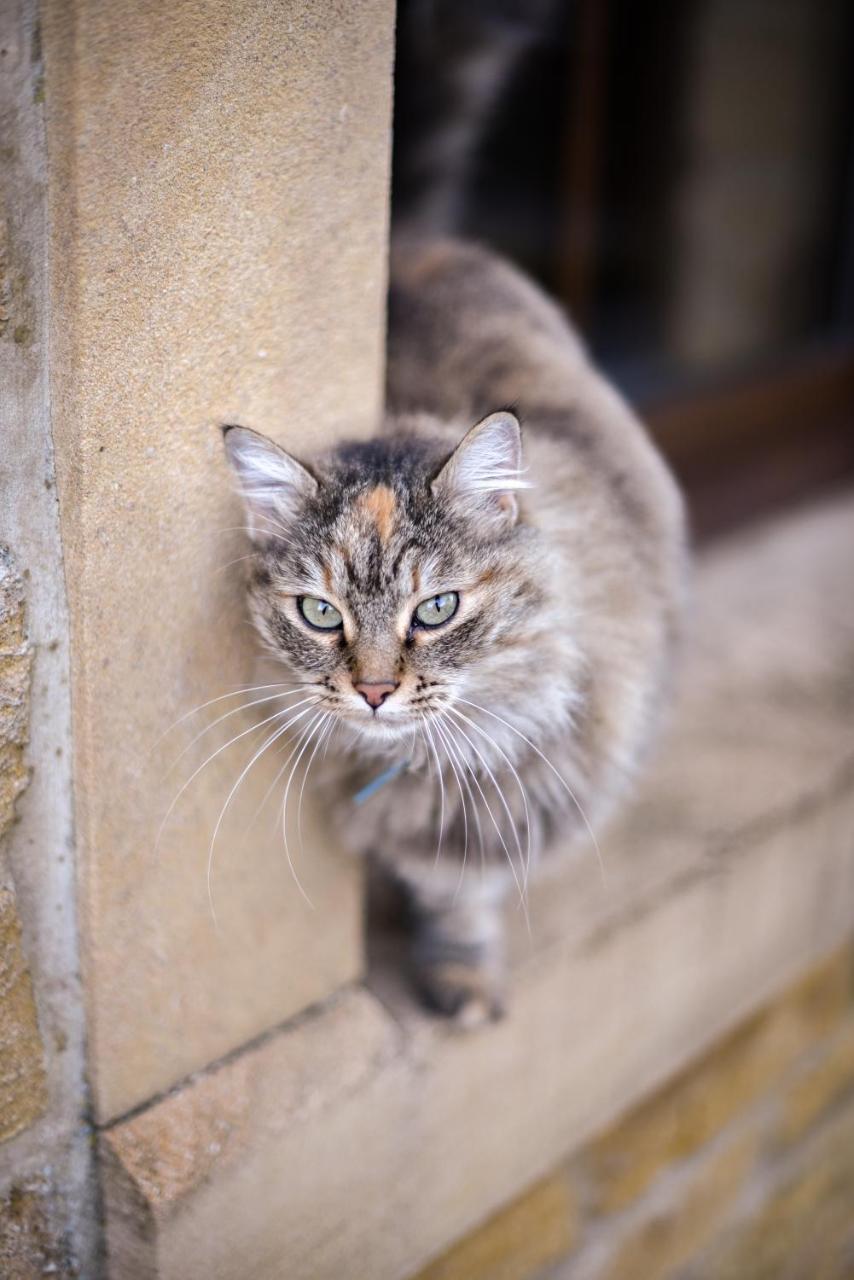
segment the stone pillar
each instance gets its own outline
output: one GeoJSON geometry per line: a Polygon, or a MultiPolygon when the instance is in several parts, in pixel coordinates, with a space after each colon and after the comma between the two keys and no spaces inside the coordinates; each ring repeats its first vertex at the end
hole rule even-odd
{"type": "Polygon", "coordinates": [[[74,817],[71,778],[73,750],[69,680],[69,632],[47,375],[49,298],[46,265],[47,232],[45,191],[48,175],[44,141],[44,88],[37,6],[29,0],[0,5],[0,796],[0,1276],[70,1275],[75,1259],[81,1275],[93,1275],[96,1215],[84,1079],[84,1024],[79,976],[75,899],[74,817]]]}
{"type": "MultiPolygon", "coordinates": [[[[222,753],[190,785],[158,838],[158,829],[174,794],[206,755],[190,751],[173,771],[177,735],[160,736],[187,710],[253,679],[254,638],[245,624],[239,566],[222,567],[245,550],[241,512],[229,491],[218,426],[234,420],[266,430],[297,451],[319,445],[339,430],[369,427],[381,410],[392,11],[387,0],[336,4],[153,0],[50,0],[44,12],[51,260],[54,421],[71,622],[81,917],[91,1076],[96,1116],[101,1122],[129,1110],[358,975],[361,963],[359,874],[310,830],[298,871],[314,910],[294,887],[279,832],[266,815],[241,839],[275,771],[260,761],[214,851],[211,886],[217,929],[206,890],[210,840],[229,789],[248,759],[245,741],[222,753]]],[[[231,718],[234,733],[251,721],[231,718]]]]}

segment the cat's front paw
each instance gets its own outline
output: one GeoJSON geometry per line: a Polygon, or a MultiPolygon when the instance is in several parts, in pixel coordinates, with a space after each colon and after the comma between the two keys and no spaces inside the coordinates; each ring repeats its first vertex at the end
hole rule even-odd
{"type": "Polygon", "coordinates": [[[448,942],[428,930],[416,937],[412,955],[415,986],[424,1003],[430,1010],[451,1020],[462,1029],[471,1029],[502,1018],[506,1010],[504,973],[497,957],[491,950],[477,944],[469,945],[448,942]]]}
{"type": "Polygon", "coordinates": [[[450,963],[421,969],[416,972],[416,982],[419,992],[427,1007],[451,1020],[462,1029],[472,1029],[502,1018],[506,1011],[503,984],[496,981],[493,975],[479,968],[450,963]]]}

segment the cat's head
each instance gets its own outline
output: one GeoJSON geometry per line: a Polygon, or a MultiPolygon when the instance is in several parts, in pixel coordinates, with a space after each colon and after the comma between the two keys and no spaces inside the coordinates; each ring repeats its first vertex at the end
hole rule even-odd
{"type": "Polygon", "coordinates": [[[532,531],[520,517],[517,493],[524,488],[519,424],[510,412],[498,412],[472,427],[453,450],[440,434],[411,431],[364,443],[345,445],[310,463],[301,462],[264,436],[242,427],[225,427],[226,450],[242,495],[253,548],[249,587],[252,617],[269,653],[283,662],[300,685],[320,698],[319,706],[364,732],[387,740],[411,733],[457,695],[493,697],[504,682],[530,678],[530,655],[525,642],[541,595],[532,531]]]}

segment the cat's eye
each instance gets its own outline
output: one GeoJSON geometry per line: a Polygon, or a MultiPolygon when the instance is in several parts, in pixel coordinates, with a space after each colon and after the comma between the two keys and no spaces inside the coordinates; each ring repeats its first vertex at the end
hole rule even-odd
{"type": "Polygon", "coordinates": [[[415,610],[415,618],[419,624],[428,627],[435,627],[450,620],[457,611],[459,600],[458,592],[446,592],[430,598],[422,602],[415,610]]]}
{"type": "Polygon", "coordinates": [[[342,615],[334,606],[327,601],[319,598],[306,596],[298,598],[298,606],[303,617],[312,627],[324,630],[331,630],[340,628],[343,622],[342,615]]]}

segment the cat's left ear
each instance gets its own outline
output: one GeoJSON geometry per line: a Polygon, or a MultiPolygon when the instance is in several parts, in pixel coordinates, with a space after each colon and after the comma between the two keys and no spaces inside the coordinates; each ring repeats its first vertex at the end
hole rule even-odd
{"type": "Polygon", "coordinates": [[[515,491],[531,487],[524,477],[521,470],[522,458],[520,423],[510,411],[501,411],[490,415],[474,426],[466,435],[433,481],[433,491],[455,504],[467,515],[476,519],[487,530],[496,532],[515,523],[519,514],[515,491]]]}
{"type": "Polygon", "coordinates": [[[304,465],[270,439],[250,429],[237,426],[224,426],[223,431],[225,449],[238,483],[238,490],[244,501],[249,532],[254,539],[260,540],[286,533],[288,524],[305,500],[315,497],[318,487],[317,481],[304,465]]]}

